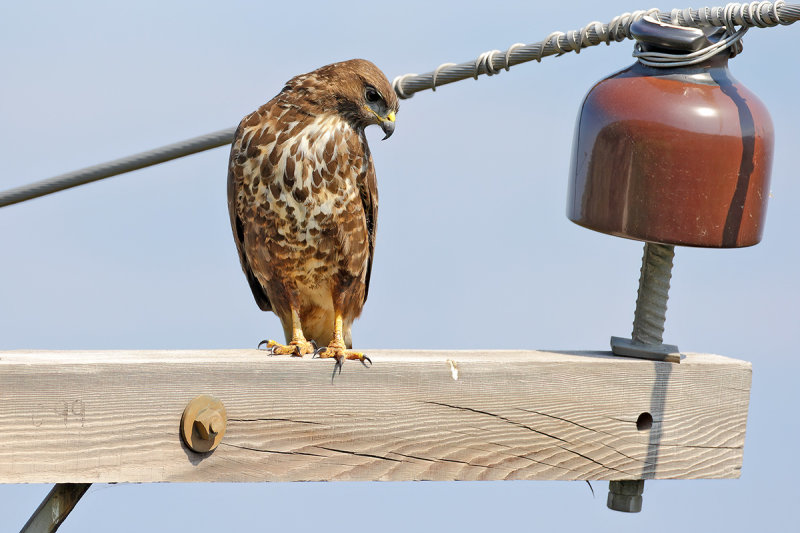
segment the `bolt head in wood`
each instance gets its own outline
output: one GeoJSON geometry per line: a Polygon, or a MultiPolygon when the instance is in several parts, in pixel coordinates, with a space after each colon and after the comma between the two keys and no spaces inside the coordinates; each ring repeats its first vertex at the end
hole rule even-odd
{"type": "Polygon", "coordinates": [[[226,430],[227,418],[226,409],[221,401],[209,395],[201,395],[196,397],[188,404],[183,413],[180,426],[180,430],[182,438],[188,447],[199,454],[214,450],[222,440],[226,430]]]}

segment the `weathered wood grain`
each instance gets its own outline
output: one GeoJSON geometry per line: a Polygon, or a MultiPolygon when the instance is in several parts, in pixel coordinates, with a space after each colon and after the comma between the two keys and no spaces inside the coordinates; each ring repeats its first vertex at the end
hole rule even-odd
{"type": "Polygon", "coordinates": [[[0,352],[0,482],[298,481],[303,480],[423,480],[728,478],[740,476],[751,378],[750,363],[712,355],[687,354],[680,365],[612,357],[600,352],[472,351],[368,351],[375,363],[370,370],[351,360],[331,383],[332,360],[270,357],[256,350],[216,350],[212,351],[0,352]],[[224,401],[230,422],[220,448],[209,454],[195,454],[182,444],[178,431],[182,410],[193,397],[206,392],[224,401]],[[655,420],[650,430],[637,430],[636,420],[645,411],[655,420]]]}

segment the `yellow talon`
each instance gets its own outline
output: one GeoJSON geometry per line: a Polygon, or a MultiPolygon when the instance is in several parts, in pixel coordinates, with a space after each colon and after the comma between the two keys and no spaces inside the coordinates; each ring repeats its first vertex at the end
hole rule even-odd
{"type": "Polygon", "coordinates": [[[290,355],[294,357],[301,357],[306,354],[313,354],[317,347],[311,342],[307,341],[304,339],[291,341],[287,346],[270,339],[259,344],[259,349],[263,344],[268,349],[271,355],[290,355]]]}

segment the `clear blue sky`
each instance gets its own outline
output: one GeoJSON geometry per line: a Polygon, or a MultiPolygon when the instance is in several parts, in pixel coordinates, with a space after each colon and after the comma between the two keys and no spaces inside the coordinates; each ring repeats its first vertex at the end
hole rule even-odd
{"type": "MultiPolygon", "coordinates": [[[[370,300],[353,333],[359,347],[607,349],[609,336],[629,334],[642,245],[578,228],[564,216],[572,129],[581,98],[595,81],[632,62],[630,41],[514,68],[495,77],[464,81],[402,102],[394,137],[381,144],[381,131],[369,131],[379,180],[381,207],[370,300]]],[[[800,296],[797,204],[800,194],[797,155],[800,138],[796,41],[800,25],[752,31],[745,38],[745,53],[731,62],[732,73],[766,102],[775,123],[776,148],[766,233],[760,246],[738,250],[677,249],[665,339],[686,350],[718,353],[754,362],[753,390],[741,480],[647,483],[643,513],[632,517],[605,510],[606,483],[595,483],[595,499],[583,482],[95,485],[60,530],[65,532],[186,530],[191,527],[245,530],[407,531],[412,530],[750,531],[784,529],[796,516],[798,465],[788,454],[800,439],[795,410],[798,404],[797,302],[800,296]],[[211,501],[220,512],[188,512],[211,501]]],[[[441,3],[409,1],[398,3],[354,2],[158,2],[112,3],[8,2],[0,6],[0,187],[4,189],[229,126],[274,95],[291,76],[343,58],[362,57],[372,60],[390,76],[431,70],[443,62],[469,60],[483,51],[541,39],[554,30],[568,30],[651,4],[623,1],[441,3]]],[[[253,348],[259,339],[281,332],[277,319],[258,310],[241,273],[229,229],[225,192],[227,149],[220,149],[0,210],[0,348],[253,348]]],[[[17,531],[50,487],[43,485],[0,485],[0,531],[17,531]]]]}

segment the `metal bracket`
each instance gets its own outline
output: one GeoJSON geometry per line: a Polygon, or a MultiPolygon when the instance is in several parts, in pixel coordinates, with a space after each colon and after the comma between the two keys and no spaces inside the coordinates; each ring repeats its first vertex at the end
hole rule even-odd
{"type": "Polygon", "coordinates": [[[54,486],[20,531],[20,533],[51,533],[56,531],[91,485],[90,483],[59,483],[54,486]]]}
{"type": "Polygon", "coordinates": [[[675,363],[680,363],[681,356],[677,346],[669,344],[661,344],[657,345],[638,342],[634,340],[626,338],[612,336],[610,342],[612,351],[615,355],[675,363]]]}

